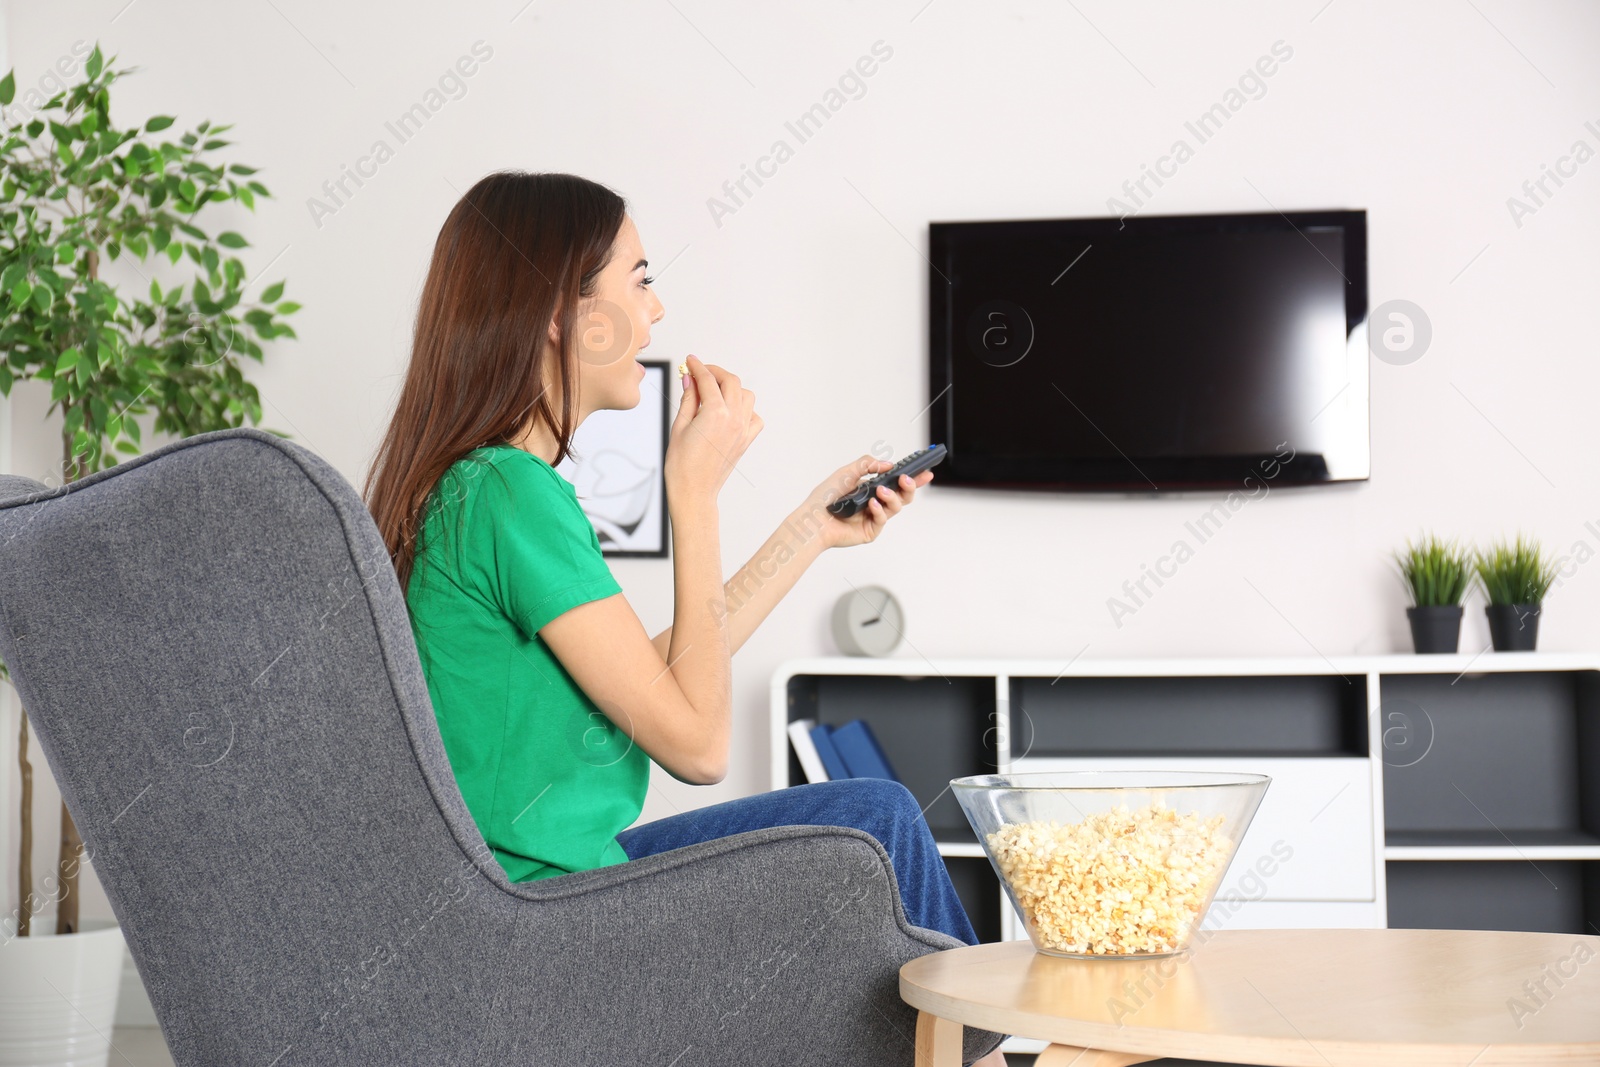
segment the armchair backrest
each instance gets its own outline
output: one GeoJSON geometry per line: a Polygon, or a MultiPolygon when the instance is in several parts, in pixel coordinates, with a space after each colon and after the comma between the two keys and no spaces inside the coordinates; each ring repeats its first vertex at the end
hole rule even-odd
{"type": "Polygon", "coordinates": [[[373,1061],[373,1026],[403,1040],[406,1010],[432,967],[454,977],[428,993],[430,1027],[475,1027],[493,1000],[492,947],[510,941],[516,900],[494,889],[467,895],[464,884],[481,876],[503,891],[508,884],[461,799],[443,750],[395,573],[371,516],[350,484],[314,452],[259,430],[244,428],[188,437],[54,491],[22,477],[0,478],[0,652],[121,925],[179,1063],[225,1047],[266,1065],[286,1047],[361,1048],[345,1062],[373,1061]],[[201,1034],[225,1018],[235,1032],[201,1034]]]}

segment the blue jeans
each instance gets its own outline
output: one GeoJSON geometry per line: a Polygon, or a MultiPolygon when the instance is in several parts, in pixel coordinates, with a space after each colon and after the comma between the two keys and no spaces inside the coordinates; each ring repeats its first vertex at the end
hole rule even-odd
{"type": "Polygon", "coordinates": [[[853,826],[874,836],[890,855],[907,920],[915,926],[944,932],[971,946],[979,941],[953,886],[924,816],[912,793],[902,784],[888,779],[850,778],[803,784],[711,805],[629,828],[616,836],[630,860],[755,829],[789,825],[853,826]]]}

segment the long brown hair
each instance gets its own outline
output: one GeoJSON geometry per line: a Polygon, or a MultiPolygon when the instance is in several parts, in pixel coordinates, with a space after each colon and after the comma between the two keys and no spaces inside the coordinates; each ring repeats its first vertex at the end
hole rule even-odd
{"type": "Polygon", "coordinates": [[[552,429],[559,443],[557,465],[569,454],[577,411],[577,357],[573,341],[581,298],[593,295],[596,277],[605,265],[627,210],[625,199],[605,186],[571,174],[503,171],[484,176],[455,205],[440,229],[420,299],[410,362],[391,422],[369,470],[363,495],[387,546],[404,593],[408,587],[416,551],[416,539],[430,492],[454,463],[478,447],[515,440],[528,427],[530,411],[552,429]],[[553,368],[545,369],[544,342],[551,319],[556,320],[561,340],[553,368]],[[561,410],[557,413],[542,384],[547,376],[560,388],[561,410]]]}

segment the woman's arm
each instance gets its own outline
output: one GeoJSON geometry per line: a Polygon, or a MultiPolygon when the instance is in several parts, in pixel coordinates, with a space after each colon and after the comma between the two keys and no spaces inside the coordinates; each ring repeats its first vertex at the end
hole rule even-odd
{"type": "MultiPolygon", "coordinates": [[[[739,649],[821,553],[824,547],[817,530],[813,528],[808,536],[792,514],[789,520],[775,531],[755,554],[723,587],[726,614],[727,636],[730,655],[739,649]]],[[[666,660],[672,638],[673,627],[669,627],[651,640],[666,660]]]]}
{"type": "Polygon", "coordinates": [[[544,624],[539,633],[559,661],[596,707],[669,773],[686,782],[711,785],[725,777],[731,731],[731,674],[716,498],[729,472],[763,424],[753,409],[754,393],[741,387],[738,377],[690,356],[695,385],[675,419],[665,461],[668,515],[672,525],[675,599],[674,630],[664,648],[653,642],[621,592],[579,605],[544,624]]]}

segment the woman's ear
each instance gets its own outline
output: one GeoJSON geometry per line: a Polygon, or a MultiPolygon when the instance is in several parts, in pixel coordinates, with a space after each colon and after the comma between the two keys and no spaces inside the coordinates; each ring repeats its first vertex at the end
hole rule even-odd
{"type": "Polygon", "coordinates": [[[560,331],[557,322],[557,318],[553,315],[548,326],[547,335],[551,343],[559,347],[560,341],[560,331]]]}

